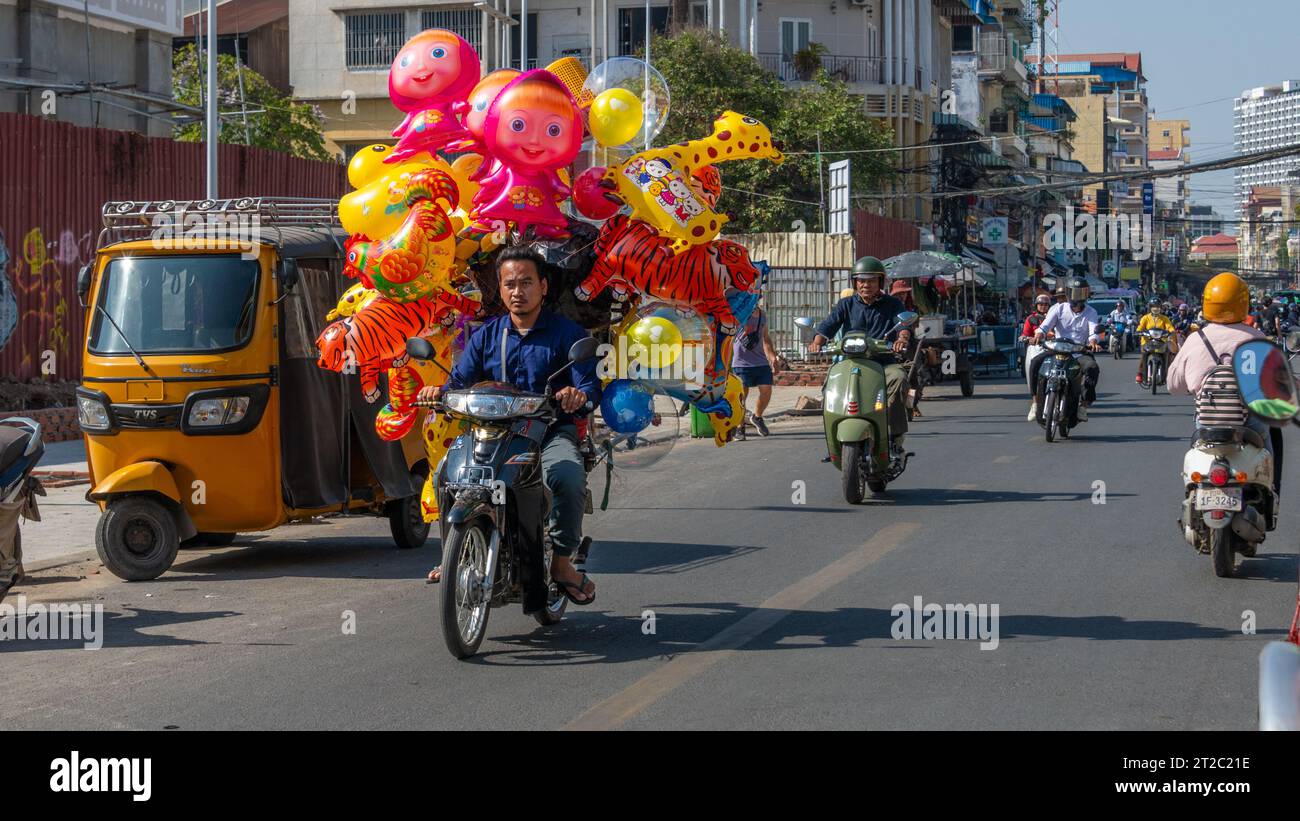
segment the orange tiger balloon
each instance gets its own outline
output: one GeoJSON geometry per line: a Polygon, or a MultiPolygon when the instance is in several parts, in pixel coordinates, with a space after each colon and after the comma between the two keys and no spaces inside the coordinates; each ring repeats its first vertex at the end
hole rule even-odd
{"type": "Polygon", "coordinates": [[[595,262],[590,274],[574,291],[580,300],[588,301],[609,285],[618,293],[625,294],[630,290],[670,302],[684,303],[716,321],[725,335],[735,334],[739,324],[726,298],[726,292],[730,287],[749,292],[759,280],[760,274],[751,262],[745,247],[725,239],[691,247],[674,256],[671,240],[662,236],[650,224],[617,214],[605,222],[595,244],[595,262]]]}

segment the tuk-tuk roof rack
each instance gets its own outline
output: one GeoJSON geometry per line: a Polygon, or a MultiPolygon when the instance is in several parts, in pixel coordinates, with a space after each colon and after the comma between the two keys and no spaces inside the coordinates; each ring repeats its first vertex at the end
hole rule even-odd
{"type": "Polygon", "coordinates": [[[259,226],[273,230],[288,227],[327,230],[341,228],[335,200],[318,198],[267,197],[242,197],[219,199],[142,201],[111,201],[104,204],[101,210],[103,225],[98,245],[134,239],[147,239],[171,219],[175,219],[174,228],[183,231],[188,229],[183,220],[203,215],[205,225],[210,217],[240,220],[256,218],[259,226]]]}

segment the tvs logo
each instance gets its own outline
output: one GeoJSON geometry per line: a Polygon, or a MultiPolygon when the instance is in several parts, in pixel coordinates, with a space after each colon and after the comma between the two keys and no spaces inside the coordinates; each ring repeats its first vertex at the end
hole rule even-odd
{"type": "Polygon", "coordinates": [[[156,420],[158,417],[158,413],[157,409],[151,408],[137,408],[132,411],[136,420],[156,420]]]}

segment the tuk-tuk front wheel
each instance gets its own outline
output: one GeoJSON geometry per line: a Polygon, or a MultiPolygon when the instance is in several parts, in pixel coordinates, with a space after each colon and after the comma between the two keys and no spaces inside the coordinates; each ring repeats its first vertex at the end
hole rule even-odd
{"type": "Polygon", "coordinates": [[[96,550],[103,564],[117,577],[130,581],[152,580],[160,576],[172,566],[179,549],[178,531],[172,513],[160,502],[147,496],[127,496],[111,500],[99,520],[96,532],[96,550]]]}
{"type": "Polygon", "coordinates": [[[392,537],[398,549],[414,549],[424,545],[428,537],[431,525],[424,521],[420,493],[391,501],[386,504],[385,512],[389,520],[392,537]]]}

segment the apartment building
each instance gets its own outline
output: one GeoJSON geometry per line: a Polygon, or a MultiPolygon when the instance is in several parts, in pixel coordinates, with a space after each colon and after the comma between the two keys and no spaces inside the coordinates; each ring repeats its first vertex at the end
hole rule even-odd
{"type": "Polygon", "coordinates": [[[1276,274],[1279,280],[1292,281],[1297,264],[1287,243],[1295,233],[1292,229],[1300,202],[1300,186],[1292,185],[1256,186],[1248,191],[1246,203],[1242,211],[1239,238],[1239,266],[1242,271],[1261,276],[1276,274]]]}
{"type": "MultiPolygon", "coordinates": [[[[1142,170],[1148,168],[1148,102],[1140,53],[1059,54],[1059,62],[1043,66],[1044,80],[1050,80],[1052,91],[1067,101],[1078,115],[1075,127],[1075,156],[1091,170],[1124,171],[1142,170]]],[[[1124,183],[1110,183],[1111,206],[1122,213],[1140,213],[1142,208],[1141,185],[1128,186],[1124,183]]],[[[1097,185],[1087,187],[1085,198],[1095,201],[1097,185]]],[[[1031,68],[1038,70],[1036,57],[1030,57],[1031,68]]]]}
{"type": "Polygon", "coordinates": [[[1198,205],[1188,202],[1186,235],[1190,241],[1206,236],[1223,233],[1226,219],[1209,205],[1198,205]]]}
{"type": "Polygon", "coordinates": [[[0,0],[0,110],[53,118],[75,124],[133,131],[152,136],[171,136],[172,126],[165,112],[176,107],[171,102],[172,38],[181,33],[181,0],[97,0],[87,4],[80,0],[0,0]]]}
{"type": "Polygon", "coordinates": [[[1191,145],[1189,120],[1172,120],[1158,119],[1154,110],[1150,115],[1148,121],[1148,148],[1149,152],[1179,150],[1185,153],[1191,145]]]}
{"type": "MultiPolygon", "coordinates": [[[[647,26],[646,4],[628,0],[557,0],[399,3],[392,0],[289,0],[290,77],[296,99],[315,103],[324,111],[327,146],[345,156],[371,142],[387,140],[398,119],[387,98],[386,77],[393,56],[407,38],[428,27],[455,30],[479,50],[485,72],[505,65],[542,67],[561,57],[575,56],[589,66],[610,57],[635,54],[644,48],[646,31],[668,32],[671,7],[666,0],[651,1],[647,26]]],[[[897,145],[919,145],[929,140],[931,119],[950,84],[950,55],[954,21],[969,25],[991,9],[985,0],[692,0],[687,24],[716,31],[750,52],[771,72],[792,86],[810,79],[796,68],[795,54],[813,54],[828,73],[846,82],[871,116],[887,120],[897,145]]],[[[872,208],[883,215],[923,222],[929,221],[928,178],[910,174],[872,208]]],[[[929,160],[929,148],[900,155],[900,164],[923,164],[929,160]]],[[[1025,0],[1001,0],[1002,4],[1023,11],[1025,0]]]]}
{"type": "MultiPolygon", "coordinates": [[[[1266,150],[1300,143],[1300,80],[1290,80],[1279,84],[1254,88],[1243,91],[1234,102],[1234,141],[1236,152],[1240,154],[1266,150]]],[[[1244,212],[1252,189],[1263,186],[1295,185],[1300,174],[1300,156],[1293,156],[1235,169],[1236,196],[1239,206],[1244,212]]]]}

